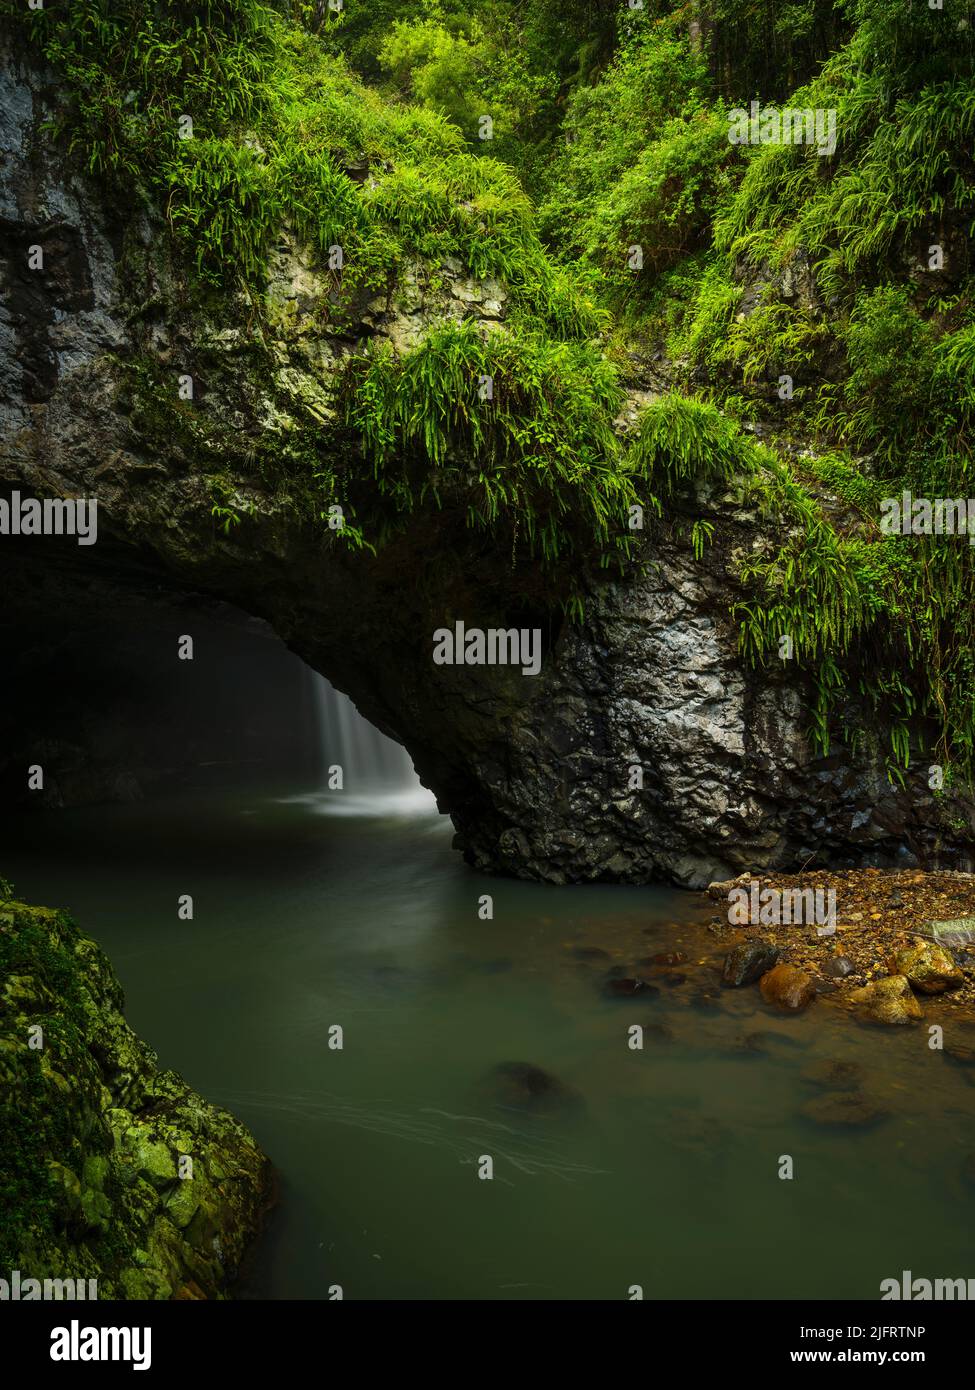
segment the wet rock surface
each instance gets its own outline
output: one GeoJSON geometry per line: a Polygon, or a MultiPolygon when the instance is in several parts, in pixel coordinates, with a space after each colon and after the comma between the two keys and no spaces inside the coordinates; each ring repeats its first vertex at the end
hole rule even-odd
{"type": "Polygon", "coordinates": [[[908,1025],[921,1019],[923,1015],[921,1007],[911,990],[908,980],[903,976],[891,976],[873,982],[850,993],[848,998],[860,1017],[869,1022],[893,1026],[908,1025]]]}
{"type": "Polygon", "coordinates": [[[949,952],[939,945],[917,939],[912,945],[895,953],[888,962],[892,974],[905,976],[914,988],[925,994],[938,994],[961,987],[965,982],[965,977],[949,952]]]}
{"type": "MultiPolygon", "coordinates": [[[[758,895],[770,888],[783,895],[790,893],[834,895],[836,930],[822,935],[800,922],[762,924],[760,933],[750,930],[746,941],[764,940],[779,950],[780,960],[812,975],[817,995],[851,1005],[865,1018],[905,1022],[920,1018],[922,1010],[951,1030],[975,1019],[975,964],[967,945],[975,918],[975,875],[966,871],[942,870],[930,873],[869,868],[811,872],[795,875],[762,873],[753,878],[758,895]],[[902,986],[881,983],[894,977],[907,981],[907,994],[902,986]]],[[[730,954],[741,946],[741,929],[718,917],[709,928],[719,942],[726,941],[730,954]]],[[[708,898],[713,902],[744,886],[751,890],[751,874],[708,886],[708,898]]]]}
{"type": "Polygon", "coordinates": [[[779,964],[761,978],[760,987],[763,999],[769,1004],[784,1012],[800,1012],[808,1006],[815,996],[815,982],[809,975],[793,966],[786,964],[779,964]]]}
{"type": "Polygon", "coordinates": [[[762,976],[771,971],[778,961],[779,955],[778,948],[761,939],[755,939],[738,945],[725,959],[722,974],[722,983],[730,987],[740,987],[754,983],[762,976]]]}

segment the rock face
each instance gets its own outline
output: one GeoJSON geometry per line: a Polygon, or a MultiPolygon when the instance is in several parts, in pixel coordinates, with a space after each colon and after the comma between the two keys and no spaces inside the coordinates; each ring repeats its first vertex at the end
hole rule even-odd
{"type": "Polygon", "coordinates": [[[251,1136],[239,1122],[192,1091],[175,1073],[157,1071],[155,1054],[133,1034],[122,1015],[122,990],[103,952],[62,913],[0,898],[0,1187],[5,1195],[0,1221],[0,1266],[33,1278],[97,1279],[97,1297],[131,1299],[222,1298],[259,1226],[269,1198],[270,1167],[251,1136]]]}
{"type": "MultiPolygon", "coordinates": [[[[460,263],[443,265],[435,283],[420,270],[385,299],[360,306],[358,329],[327,327],[333,281],[283,227],[261,305],[240,294],[195,296],[171,258],[165,221],[159,212],[114,208],[97,187],[71,175],[41,129],[49,114],[45,76],[5,55],[0,125],[0,489],[37,497],[90,496],[99,500],[99,540],[83,549],[68,538],[4,537],[0,551],[4,649],[19,654],[18,681],[29,697],[38,624],[26,600],[41,593],[51,609],[140,591],[184,608],[216,598],[267,620],[287,644],[346,693],[379,729],[403,742],[457,828],[457,846],[477,867],[553,882],[671,880],[694,887],[745,869],[792,868],[814,855],[838,864],[898,864],[967,855],[970,835],[950,830],[920,774],[902,790],[888,784],[876,746],[814,760],[804,736],[810,694],[801,673],[752,671],[740,658],[730,610],[737,594],[736,555],[763,543],[760,522],[733,495],[689,498],[689,511],[714,523],[714,543],[700,562],[688,547],[685,516],[663,524],[625,580],[582,579],[585,619],[570,625],[540,588],[533,568],[466,529],[466,497],[449,497],[374,553],[337,543],[314,510],[314,450],[347,460],[359,447],[337,424],[329,390],[346,355],[371,339],[406,351],[435,319],[504,320],[505,287],[473,283],[460,263]],[[538,627],[545,642],[541,674],[527,677],[512,667],[433,666],[433,631],[458,621],[483,627],[538,627]],[[179,402],[176,384],[183,373],[194,378],[193,403],[179,402]],[[303,475],[279,463],[307,442],[303,475]],[[27,270],[27,248],[44,248],[45,273],[27,270]],[[630,790],[634,766],[643,769],[643,790],[630,790]]],[[[27,723],[16,755],[17,783],[45,733],[27,723]]],[[[96,642],[86,657],[96,674],[100,655],[96,642]]]]}

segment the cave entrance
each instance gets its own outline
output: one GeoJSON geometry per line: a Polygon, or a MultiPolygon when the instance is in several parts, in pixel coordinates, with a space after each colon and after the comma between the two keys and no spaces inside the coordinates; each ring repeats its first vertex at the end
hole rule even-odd
{"type": "Polygon", "coordinates": [[[321,810],[350,814],[391,814],[433,809],[435,800],[420,784],[408,752],[361,717],[350,700],[291,651],[265,621],[217,599],[167,586],[153,568],[140,566],[129,551],[80,566],[71,552],[44,539],[5,545],[0,561],[0,640],[5,660],[0,712],[0,810],[18,810],[135,801],[174,791],[240,786],[321,798],[321,810]]]}

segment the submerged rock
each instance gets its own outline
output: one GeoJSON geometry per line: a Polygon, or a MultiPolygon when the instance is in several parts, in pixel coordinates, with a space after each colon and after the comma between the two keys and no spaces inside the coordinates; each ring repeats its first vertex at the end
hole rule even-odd
{"type": "Polygon", "coordinates": [[[494,1106],[542,1115],[578,1113],[585,1105],[581,1094],[535,1064],[518,1061],[509,1061],[497,1065],[483,1078],[479,1086],[481,1100],[494,1106]]]}
{"type": "Polygon", "coordinates": [[[834,979],[843,979],[855,971],[854,963],[847,956],[836,955],[829,958],[823,968],[825,974],[834,979]]]}
{"type": "Polygon", "coordinates": [[[718,993],[707,988],[698,988],[691,993],[688,1001],[692,1007],[704,1012],[712,1013],[722,1011],[722,1002],[718,993]]]}
{"type": "Polygon", "coordinates": [[[905,977],[914,988],[926,994],[938,994],[964,985],[965,976],[947,950],[938,944],[918,939],[914,944],[895,953],[888,964],[892,975],[905,977]]]}
{"type": "Polygon", "coordinates": [[[945,1026],[943,1048],[944,1054],[954,1062],[964,1066],[975,1066],[975,1029],[969,1025],[960,1025],[948,1022],[945,1026]]]}
{"type": "Polygon", "coordinates": [[[668,1025],[659,1023],[648,1023],[643,1025],[644,1042],[653,1042],[658,1044],[671,1043],[675,1041],[675,1035],[673,1031],[668,1025]]]}
{"type": "Polygon", "coordinates": [[[877,1124],[886,1118],[890,1112],[868,1100],[861,1092],[833,1092],[807,1101],[801,1108],[800,1112],[804,1117],[824,1126],[847,1128],[866,1128],[877,1124]]]}
{"type": "Polygon", "coordinates": [[[780,1047],[789,1050],[800,1049],[806,1046],[804,1042],[794,1036],[768,1030],[751,1032],[738,1041],[738,1045],[743,1049],[759,1055],[774,1055],[776,1049],[780,1047]]]}
{"type": "Polygon", "coordinates": [[[761,977],[760,986],[762,995],[766,1002],[785,1012],[797,1012],[806,1008],[815,995],[815,982],[811,976],[796,967],[786,964],[780,964],[761,977]]]}
{"type": "Polygon", "coordinates": [[[611,959],[609,952],[602,948],[580,945],[572,948],[572,955],[581,961],[603,962],[611,959]]]}
{"type": "Polygon", "coordinates": [[[779,958],[779,948],[761,939],[753,939],[736,946],[725,958],[722,973],[722,983],[730,987],[740,987],[752,984],[774,968],[779,958]]]}
{"type": "Polygon", "coordinates": [[[863,1075],[862,1068],[857,1064],[846,1060],[827,1059],[812,1063],[803,1069],[800,1073],[802,1080],[819,1087],[823,1087],[834,1091],[855,1090],[860,1087],[863,1075]]]}
{"type": "Polygon", "coordinates": [[[492,975],[510,972],[515,964],[511,958],[497,958],[490,960],[477,962],[475,968],[478,973],[492,975]]]}
{"type": "Polygon", "coordinates": [[[849,1000],[855,1007],[859,1016],[869,1022],[887,1025],[907,1025],[924,1017],[920,1005],[912,992],[907,978],[902,975],[894,975],[875,981],[850,993],[849,1000]]]}
{"type": "Polygon", "coordinates": [[[154,1052],[132,1032],[122,1015],[123,991],[105,954],[62,912],[11,901],[0,904],[0,1182],[5,1209],[0,1219],[0,1268],[20,1268],[36,1278],[96,1279],[100,1299],[168,1299],[191,1287],[202,1297],[223,1298],[261,1222],[271,1191],[271,1166],[244,1125],[194,1092],[175,1072],[158,1070],[154,1052]]]}
{"type": "Polygon", "coordinates": [[[637,996],[643,999],[659,996],[660,992],[658,987],[636,977],[623,977],[621,978],[611,978],[606,981],[603,988],[604,995],[611,998],[631,998],[637,996]]]}

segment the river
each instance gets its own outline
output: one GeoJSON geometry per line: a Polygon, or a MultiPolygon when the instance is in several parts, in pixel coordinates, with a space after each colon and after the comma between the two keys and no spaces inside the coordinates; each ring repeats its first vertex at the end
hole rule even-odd
{"type": "Polygon", "coordinates": [[[414,778],[407,760],[352,714],[342,731],[332,693],[320,698],[322,748],[305,784],[204,787],[130,805],[43,813],[4,829],[3,869],[27,900],[65,906],[107,950],[125,986],[130,1024],[203,1095],[234,1110],[251,1128],[280,1173],[279,1202],[239,1291],[245,1297],[326,1299],[338,1285],[347,1299],[627,1298],[638,1285],[645,1298],[877,1298],[884,1277],[968,1277],[975,1195],[961,1175],[975,1142],[971,1072],[928,1050],[926,1030],[867,1030],[821,1000],[798,1018],[772,1014],[755,989],[722,992],[714,982],[721,949],[707,929],[715,904],[666,887],[549,887],[475,875],[450,848],[452,829],[414,778]],[[822,1092],[815,1069],[834,1059],[856,1062],[864,1095],[887,1116],[866,1129],[832,1129],[802,1115],[802,1105],[822,1092]],[[483,1078],[507,1062],[532,1063],[569,1088],[579,1103],[525,1108],[483,1078]],[[690,958],[680,970],[657,972],[660,992],[645,1000],[607,998],[605,982],[656,953],[680,949],[690,958]],[[326,790],[327,767],[346,763],[343,791],[326,790]],[[648,1025],[642,1051],[629,1046],[633,1024],[648,1025]],[[179,919],[178,899],[193,896],[193,920],[179,919]],[[494,901],[490,920],[478,911],[484,894],[494,901]],[[789,1155],[794,1177],[779,1177],[789,1155]]]}

